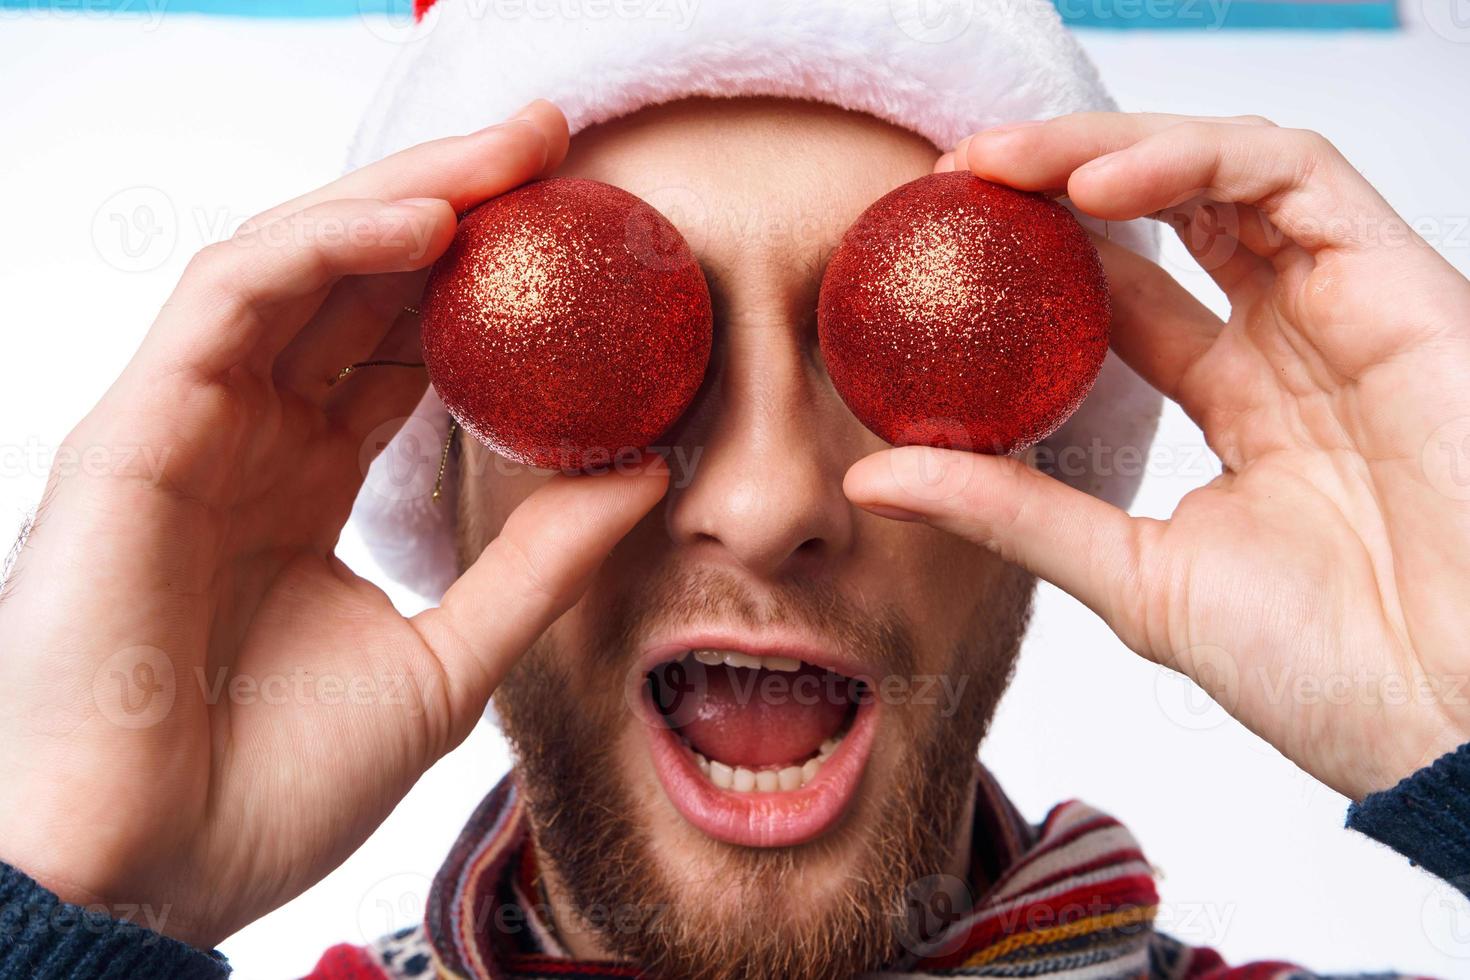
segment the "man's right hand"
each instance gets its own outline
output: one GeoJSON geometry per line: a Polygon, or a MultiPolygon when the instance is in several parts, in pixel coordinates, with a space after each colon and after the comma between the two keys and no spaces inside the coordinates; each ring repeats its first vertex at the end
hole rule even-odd
{"type": "Polygon", "coordinates": [[[438,607],[405,620],[382,592],[350,572],[332,552],[363,479],[359,453],[368,435],[409,414],[426,386],[421,371],[387,370],[337,386],[328,385],[343,365],[368,358],[417,358],[419,322],[411,313],[429,267],[449,244],[460,211],[557,167],[567,150],[567,124],[556,108],[538,101],[501,126],[412,148],[260,216],[195,258],[132,361],[65,443],[72,458],[114,460],[106,472],[52,473],[40,512],[0,601],[0,856],[70,902],[145,905],[164,914],[163,932],[205,948],[305,890],[354,851],[431,764],[467,736],[510,665],[576,597],[604,555],[664,494],[668,471],[656,461],[637,474],[555,479],[528,499],[438,607]]]}

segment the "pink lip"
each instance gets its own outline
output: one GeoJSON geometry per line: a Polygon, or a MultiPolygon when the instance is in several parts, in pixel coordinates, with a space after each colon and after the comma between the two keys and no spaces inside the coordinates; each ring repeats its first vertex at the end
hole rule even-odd
{"type": "MultiPolygon", "coordinates": [[[[784,792],[739,792],[719,789],[701,773],[691,752],[680,743],[676,733],[665,724],[648,698],[638,700],[649,736],[652,761],[667,797],[684,818],[708,836],[732,844],[751,847],[778,847],[799,845],[820,836],[838,822],[856,794],[872,748],[877,725],[878,704],[873,698],[859,705],[849,731],[812,782],[796,790],[784,792]]],[[[851,677],[870,678],[871,672],[815,647],[795,644],[778,644],[771,638],[757,644],[730,634],[703,633],[656,644],[638,662],[637,677],[684,651],[710,648],[742,652],[756,656],[793,656],[851,677]]]]}

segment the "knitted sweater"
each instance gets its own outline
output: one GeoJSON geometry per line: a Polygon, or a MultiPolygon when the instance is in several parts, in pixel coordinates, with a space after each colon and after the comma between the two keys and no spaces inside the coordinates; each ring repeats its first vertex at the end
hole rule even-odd
{"type": "MultiPolygon", "coordinates": [[[[1299,980],[1315,975],[1283,962],[1230,967],[1212,950],[1188,947],[1152,928],[1158,899],[1149,865],[1131,834],[1117,821],[1075,800],[1056,806],[1038,827],[1026,823],[983,767],[977,773],[971,881],[987,883],[975,902],[879,977],[1025,976],[1094,980],[1141,977],[1175,980],[1299,980]]],[[[507,777],[482,803],[457,841],[434,883],[424,921],[363,948],[341,944],[326,951],[310,980],[387,980],[432,977],[501,980],[559,977],[634,978],[642,975],[635,965],[576,961],[559,945],[553,924],[545,921],[524,806],[513,777],[507,777]]],[[[230,969],[221,953],[198,950],[143,927],[67,905],[17,869],[0,863],[0,980],[92,980],[96,978],[168,977],[224,980],[230,969]]],[[[1470,747],[1469,743],[1386,791],[1369,796],[1348,811],[1347,825],[1389,846],[1470,896],[1470,747]]]]}

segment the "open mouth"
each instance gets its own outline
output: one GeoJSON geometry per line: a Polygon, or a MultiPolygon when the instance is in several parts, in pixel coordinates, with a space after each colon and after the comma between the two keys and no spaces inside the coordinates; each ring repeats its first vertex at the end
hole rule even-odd
{"type": "Polygon", "coordinates": [[[788,650],[757,651],[712,645],[666,648],[659,657],[647,658],[643,702],[650,722],[655,768],[670,799],[683,816],[708,835],[738,845],[767,847],[797,845],[822,834],[841,818],[861,779],[871,747],[876,706],[863,676],[808,661],[788,650]]]}

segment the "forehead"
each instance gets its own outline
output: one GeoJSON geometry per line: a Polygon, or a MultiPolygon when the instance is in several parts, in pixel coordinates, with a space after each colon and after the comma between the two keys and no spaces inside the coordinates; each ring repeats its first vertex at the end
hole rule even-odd
{"type": "Polygon", "coordinates": [[[932,169],[937,150],[919,135],[865,115],[815,103],[772,99],[693,100],[649,108],[586,130],[575,137],[562,173],[601,180],[630,190],[664,213],[683,233],[708,271],[721,279],[740,278],[742,270],[786,270],[792,275],[820,271],[830,250],[861,211],[887,191],[932,169]]]}

